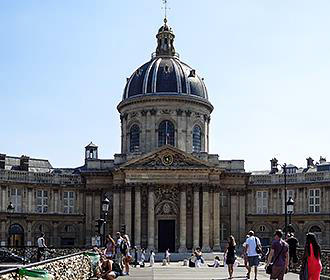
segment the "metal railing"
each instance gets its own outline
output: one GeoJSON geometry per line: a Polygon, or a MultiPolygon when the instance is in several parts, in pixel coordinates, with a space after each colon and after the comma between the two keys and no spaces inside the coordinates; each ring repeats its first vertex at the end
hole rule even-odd
{"type": "MultiPolygon", "coordinates": [[[[330,250],[322,250],[321,257],[322,269],[321,274],[324,275],[330,275],[330,250]]],[[[301,267],[301,263],[304,251],[304,249],[303,248],[299,248],[297,249],[298,261],[298,267],[301,267]]]]}

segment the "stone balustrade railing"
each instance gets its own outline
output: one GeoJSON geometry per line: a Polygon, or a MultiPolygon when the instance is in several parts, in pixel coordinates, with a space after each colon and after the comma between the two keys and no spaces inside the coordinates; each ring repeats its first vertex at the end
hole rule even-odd
{"type": "MultiPolygon", "coordinates": [[[[324,275],[329,276],[330,274],[330,250],[322,250],[321,260],[323,269],[322,270],[321,274],[324,275]]],[[[304,251],[304,249],[303,248],[299,248],[298,250],[297,248],[298,261],[299,259],[298,267],[301,267],[301,262],[304,251]]]]}
{"type": "Polygon", "coordinates": [[[82,183],[81,176],[79,175],[70,175],[64,174],[48,173],[36,172],[20,171],[4,170],[0,170],[0,181],[9,181],[26,183],[49,184],[60,184],[73,185],[77,185],[82,183]]]}
{"type": "Polygon", "coordinates": [[[19,269],[37,269],[46,270],[51,276],[52,274],[54,280],[85,280],[89,279],[92,275],[92,263],[89,257],[84,254],[84,252],[81,252],[69,255],[45,261],[28,265],[18,268],[16,268],[0,271],[0,280],[28,279],[23,277],[19,278],[19,269]]]}
{"type": "MultiPolygon", "coordinates": [[[[313,172],[309,173],[287,174],[287,184],[293,183],[297,183],[316,182],[330,181],[330,172],[313,172]]],[[[284,174],[269,174],[265,175],[251,175],[249,180],[250,184],[258,185],[259,184],[284,184],[284,174]]]]}

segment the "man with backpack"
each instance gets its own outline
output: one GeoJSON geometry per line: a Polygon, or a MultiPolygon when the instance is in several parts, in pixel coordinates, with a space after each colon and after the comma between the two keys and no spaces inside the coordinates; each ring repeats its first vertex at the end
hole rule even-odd
{"type": "Polygon", "coordinates": [[[248,237],[246,240],[246,251],[248,259],[248,268],[247,279],[250,279],[251,268],[254,266],[255,267],[254,272],[255,270],[255,278],[253,279],[257,280],[257,276],[259,261],[259,255],[262,253],[260,240],[258,237],[254,236],[254,232],[252,230],[248,232],[248,237]]]}

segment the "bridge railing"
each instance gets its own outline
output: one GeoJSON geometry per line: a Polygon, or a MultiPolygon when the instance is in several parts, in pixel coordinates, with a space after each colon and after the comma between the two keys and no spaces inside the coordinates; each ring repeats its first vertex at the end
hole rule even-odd
{"type": "Polygon", "coordinates": [[[47,260],[18,267],[4,270],[0,271],[0,280],[26,279],[19,276],[22,271],[40,271],[48,273],[52,276],[54,280],[85,280],[89,279],[93,274],[93,269],[91,259],[86,255],[86,251],[81,251],[76,253],[47,260]]]}
{"type": "MultiPolygon", "coordinates": [[[[0,246],[0,261],[6,261],[1,259],[5,252],[9,252],[22,258],[22,264],[26,264],[36,262],[38,261],[37,256],[38,247],[36,246],[0,246]]],[[[43,254],[43,260],[55,258],[62,256],[64,256],[88,250],[91,248],[81,247],[48,247],[43,254]]]]}

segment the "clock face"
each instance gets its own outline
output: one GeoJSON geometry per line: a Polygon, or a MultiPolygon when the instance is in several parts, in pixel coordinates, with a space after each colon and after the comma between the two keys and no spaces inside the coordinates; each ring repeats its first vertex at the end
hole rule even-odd
{"type": "Polygon", "coordinates": [[[163,164],[168,166],[172,164],[173,162],[173,156],[171,154],[167,154],[163,156],[162,159],[163,164]]]}

